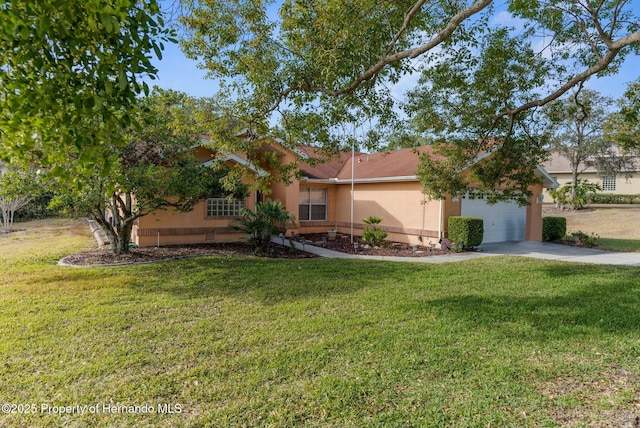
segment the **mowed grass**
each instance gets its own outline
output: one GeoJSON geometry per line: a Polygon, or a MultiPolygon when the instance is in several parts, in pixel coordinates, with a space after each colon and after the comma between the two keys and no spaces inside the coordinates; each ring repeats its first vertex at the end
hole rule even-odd
{"type": "Polygon", "coordinates": [[[35,414],[0,414],[0,426],[183,426],[187,427],[238,426],[325,426],[346,427],[379,426],[456,427],[625,426],[640,412],[640,269],[560,263],[519,258],[495,257],[441,265],[317,259],[273,260],[256,258],[210,257],[120,268],[75,269],[55,266],[57,258],[92,245],[82,222],[57,221],[21,227],[35,230],[0,237],[0,403],[35,404],[35,414]],[[59,414],[42,410],[44,406],[98,406],[94,412],[59,414]],[[139,406],[117,412],[111,406],[139,406]]]}
{"type": "Polygon", "coordinates": [[[598,249],[606,250],[611,251],[634,252],[640,252],[640,239],[626,239],[604,238],[598,238],[598,249]]]}

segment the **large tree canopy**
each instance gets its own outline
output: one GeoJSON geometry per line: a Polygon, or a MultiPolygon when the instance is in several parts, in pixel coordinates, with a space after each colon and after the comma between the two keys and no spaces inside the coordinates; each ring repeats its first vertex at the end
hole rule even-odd
{"type": "Polygon", "coordinates": [[[619,101],[620,107],[618,114],[612,116],[609,122],[604,126],[608,138],[615,143],[625,151],[637,154],[640,150],[640,78],[633,82],[630,82],[623,96],[619,101]]]}
{"type": "Polygon", "coordinates": [[[613,100],[594,91],[587,90],[580,87],[570,96],[553,102],[547,105],[545,109],[546,116],[549,118],[550,130],[552,134],[551,140],[550,151],[555,152],[567,159],[571,168],[572,178],[569,201],[575,200],[579,176],[587,167],[597,166],[601,173],[609,172],[613,174],[620,171],[621,166],[619,160],[626,159],[611,151],[611,143],[605,138],[603,127],[609,116],[613,100]]]}
{"type": "MultiPolygon", "coordinates": [[[[454,174],[480,153],[495,151],[494,164],[473,172],[491,189],[490,181],[518,180],[521,192],[536,178],[519,167],[505,179],[507,166],[532,165],[540,159],[544,142],[538,141],[532,126],[533,110],[562,96],[571,88],[595,75],[614,72],[627,53],[638,52],[640,42],[638,7],[627,0],[575,0],[507,1],[502,11],[491,0],[463,1],[435,0],[312,0],[257,1],[253,0],[184,0],[185,13],[181,19],[187,31],[183,43],[187,55],[199,61],[220,84],[219,111],[237,119],[238,125],[265,135],[277,120],[281,136],[293,143],[311,143],[334,148],[344,142],[344,123],[371,123],[378,132],[362,133],[375,140],[380,130],[389,130],[408,117],[399,115],[398,101],[394,96],[394,85],[419,74],[420,82],[413,85],[406,111],[427,138],[441,137],[452,162],[443,173],[454,174]],[[501,26],[497,21],[508,11],[518,28],[501,26]]],[[[426,189],[434,196],[457,188],[426,189]]],[[[440,180],[444,184],[456,181],[440,180]]]]}
{"type": "Polygon", "coordinates": [[[164,29],[157,0],[122,0],[115,2],[96,0],[1,0],[0,5],[0,142],[0,158],[16,160],[24,157],[51,166],[53,174],[66,177],[70,182],[82,183],[84,176],[92,173],[96,164],[106,174],[113,160],[110,147],[124,145],[123,130],[134,122],[132,111],[138,94],[149,89],[139,79],[143,75],[155,76],[156,70],[151,61],[152,53],[160,56],[163,41],[170,35],[164,29]]]}
{"type": "Polygon", "coordinates": [[[92,176],[88,177],[81,188],[64,186],[64,178],[56,178],[60,183],[55,189],[57,203],[79,214],[90,215],[108,236],[113,250],[119,253],[127,253],[134,222],[139,218],[158,210],[173,208],[179,211],[190,211],[196,203],[207,197],[232,195],[244,199],[247,187],[237,182],[224,182],[228,172],[223,164],[216,168],[202,166],[196,157],[193,148],[199,141],[201,129],[193,114],[199,102],[183,93],[155,88],[150,95],[139,100],[136,120],[144,125],[141,130],[130,126],[130,132],[123,136],[127,143],[123,146],[112,145],[111,150],[116,160],[106,175],[97,164],[92,176]],[[105,218],[105,213],[109,213],[110,221],[105,218]]]}

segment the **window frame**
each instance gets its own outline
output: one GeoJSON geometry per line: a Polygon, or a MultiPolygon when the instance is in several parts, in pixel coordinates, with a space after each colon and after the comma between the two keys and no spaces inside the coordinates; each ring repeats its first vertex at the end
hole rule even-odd
{"type": "Polygon", "coordinates": [[[215,197],[213,198],[207,198],[205,201],[205,218],[210,219],[231,218],[238,217],[242,209],[246,207],[245,199],[232,199],[231,203],[227,198],[215,197]]]}
{"type": "Polygon", "coordinates": [[[298,219],[298,220],[302,222],[311,221],[327,221],[328,217],[328,187],[301,187],[299,190],[298,219]],[[311,192],[314,190],[319,190],[323,192],[323,203],[313,203],[311,196],[311,192]],[[313,207],[319,207],[324,206],[323,214],[323,218],[313,218],[313,207]],[[308,210],[308,217],[303,219],[300,215],[300,209],[302,206],[306,206],[308,210]],[[307,193],[308,197],[307,198],[309,202],[307,203],[302,203],[302,198],[304,193],[307,193]]]}
{"type": "Polygon", "coordinates": [[[600,177],[601,181],[601,187],[603,192],[615,192],[616,190],[616,175],[605,175],[607,176],[602,176],[600,177]]]}

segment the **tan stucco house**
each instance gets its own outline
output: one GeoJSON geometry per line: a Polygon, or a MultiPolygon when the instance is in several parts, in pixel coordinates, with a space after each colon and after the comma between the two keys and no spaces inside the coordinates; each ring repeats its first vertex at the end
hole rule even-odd
{"type": "MultiPolygon", "coordinates": [[[[304,162],[314,155],[314,149],[302,147],[292,151],[272,142],[267,149],[283,163],[301,162],[302,177],[287,185],[275,179],[268,198],[281,200],[288,210],[296,215],[298,223],[294,231],[298,233],[324,233],[331,229],[343,234],[361,235],[364,228],[362,219],[371,216],[382,217],[381,227],[387,231],[389,240],[414,244],[437,243],[440,237],[446,237],[449,216],[467,215],[483,218],[485,231],[484,243],[506,241],[541,240],[542,219],[540,197],[544,187],[553,187],[557,184],[541,167],[535,172],[543,179],[543,185],[534,187],[529,206],[520,207],[515,203],[498,203],[490,206],[484,198],[464,196],[441,201],[428,199],[422,192],[422,187],[415,173],[420,159],[414,148],[373,154],[342,152],[333,160],[312,166],[304,162]]],[[[191,212],[179,213],[169,210],[157,212],[139,219],[133,231],[134,243],[140,246],[150,246],[188,243],[229,242],[245,239],[243,235],[229,227],[229,222],[243,207],[254,208],[256,202],[265,198],[261,192],[253,191],[245,200],[229,201],[224,198],[212,198],[199,202],[191,212]]],[[[224,161],[242,163],[256,175],[270,174],[268,168],[253,164],[238,154],[224,157],[224,161]]],[[[196,151],[202,163],[211,162],[213,152],[200,146],[196,151]]],[[[430,147],[421,147],[418,152],[430,152],[430,147]]]]}
{"type": "MultiPolygon", "coordinates": [[[[640,194],[640,178],[638,168],[640,168],[640,159],[637,159],[635,163],[636,168],[630,171],[620,172],[616,174],[601,174],[595,167],[585,164],[580,167],[579,172],[579,179],[586,180],[591,183],[599,184],[602,189],[602,193],[608,193],[628,195],[635,195],[640,194]]],[[[556,152],[552,152],[548,160],[541,165],[558,183],[560,187],[571,183],[572,179],[571,167],[568,159],[556,152]]],[[[547,189],[545,189],[544,198],[545,203],[554,201],[547,189]]]]}

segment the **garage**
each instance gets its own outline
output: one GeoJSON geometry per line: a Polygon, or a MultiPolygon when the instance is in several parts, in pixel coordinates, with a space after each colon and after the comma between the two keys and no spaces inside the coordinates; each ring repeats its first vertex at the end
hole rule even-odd
{"type": "Polygon", "coordinates": [[[484,234],[483,243],[487,243],[511,241],[521,241],[525,240],[526,228],[526,207],[520,207],[516,202],[500,202],[493,204],[488,204],[486,198],[481,195],[472,195],[466,194],[461,201],[461,215],[473,217],[482,218],[484,222],[484,234]]]}

